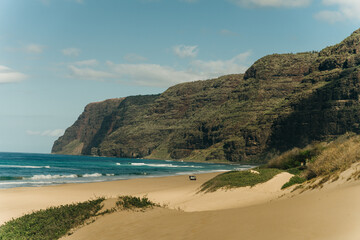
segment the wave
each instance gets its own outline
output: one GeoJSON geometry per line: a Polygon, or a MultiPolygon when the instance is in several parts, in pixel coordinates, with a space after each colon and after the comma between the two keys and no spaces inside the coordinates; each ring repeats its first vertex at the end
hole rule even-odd
{"type": "Polygon", "coordinates": [[[49,175],[35,175],[31,177],[27,177],[7,176],[0,176],[0,181],[5,181],[24,180],[40,180],[59,179],[63,179],[78,178],[82,178],[99,177],[106,176],[110,177],[111,176],[115,176],[115,174],[111,173],[105,174],[97,173],[94,173],[90,174],[86,174],[80,175],[82,174],[74,174],[62,175],[58,174],[54,175],[47,174],[49,175]]]}
{"type": "Polygon", "coordinates": [[[30,166],[14,165],[0,165],[0,168],[28,168],[35,169],[48,168],[52,168],[49,166],[30,166]]]}
{"type": "Polygon", "coordinates": [[[79,176],[75,174],[72,174],[68,175],[35,175],[32,177],[31,177],[27,179],[33,180],[50,179],[68,178],[75,178],[79,177],[79,176]]]}
{"type": "Polygon", "coordinates": [[[0,182],[0,186],[3,185],[14,185],[25,184],[29,184],[29,182],[16,182],[18,181],[14,182],[12,181],[10,182],[0,182]]]}
{"type": "Polygon", "coordinates": [[[139,163],[131,163],[132,166],[142,166],[157,167],[161,167],[178,168],[204,168],[200,166],[190,165],[181,165],[165,164],[155,164],[139,163]]]}
{"type": "Polygon", "coordinates": [[[122,164],[118,163],[116,163],[117,166],[118,164],[118,166],[122,164]]]}
{"type": "Polygon", "coordinates": [[[85,174],[81,176],[83,177],[99,177],[104,176],[102,174],[98,173],[95,173],[91,174],[85,174]]]}

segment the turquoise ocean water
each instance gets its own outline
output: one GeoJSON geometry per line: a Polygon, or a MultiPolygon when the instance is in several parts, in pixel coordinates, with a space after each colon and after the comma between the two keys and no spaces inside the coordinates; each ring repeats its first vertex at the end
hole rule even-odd
{"type": "Polygon", "coordinates": [[[43,154],[25,153],[0,153],[0,188],[28,187],[50,185],[72,183],[79,183],[109,181],[136,178],[166,176],[195,174],[247,169],[253,166],[243,165],[217,164],[154,160],[101,157],[77,156],[43,154]]]}

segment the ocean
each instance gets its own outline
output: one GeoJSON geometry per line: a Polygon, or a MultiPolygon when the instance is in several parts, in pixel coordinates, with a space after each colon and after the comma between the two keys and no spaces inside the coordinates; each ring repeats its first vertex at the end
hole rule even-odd
{"type": "Polygon", "coordinates": [[[152,177],[180,175],[185,175],[234,170],[244,170],[253,167],[249,165],[229,164],[200,163],[188,162],[140,159],[119,158],[105,157],[76,156],[28,153],[0,153],[0,189],[20,187],[30,187],[61,184],[72,183],[81,183],[110,181],[126,179],[152,177]]]}

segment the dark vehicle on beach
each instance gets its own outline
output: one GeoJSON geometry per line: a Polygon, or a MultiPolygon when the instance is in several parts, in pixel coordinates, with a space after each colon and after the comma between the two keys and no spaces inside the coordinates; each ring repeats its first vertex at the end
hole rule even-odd
{"type": "Polygon", "coordinates": [[[189,180],[196,180],[196,176],[189,176],[189,180]]]}

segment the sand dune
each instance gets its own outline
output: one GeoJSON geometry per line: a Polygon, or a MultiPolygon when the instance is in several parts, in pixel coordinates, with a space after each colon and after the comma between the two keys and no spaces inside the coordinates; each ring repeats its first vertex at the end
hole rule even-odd
{"type": "MultiPolygon", "coordinates": [[[[104,217],[92,224],[82,228],[64,239],[96,239],[100,236],[104,239],[196,239],[202,240],[217,239],[234,239],[261,240],[265,239],[288,240],[302,240],[306,239],[313,240],[355,240],[360,239],[360,189],[360,182],[350,182],[346,183],[342,180],[342,184],[330,184],[323,189],[306,192],[302,194],[288,194],[280,199],[265,197],[263,202],[254,202],[254,205],[247,204],[228,209],[208,211],[187,212],[158,208],[142,212],[118,212],[104,217]]],[[[255,192],[265,191],[269,194],[274,193],[274,197],[279,196],[275,187],[272,191],[266,188],[271,181],[256,188],[239,191],[259,199],[259,195],[251,193],[251,189],[255,192]]],[[[223,194],[223,201],[227,203],[227,192],[220,191],[217,195],[223,194]]],[[[204,206],[208,204],[209,199],[202,198],[204,206]]],[[[199,202],[202,197],[197,197],[199,202]]],[[[222,205],[219,201],[215,203],[222,205]]],[[[284,176],[278,178],[276,182],[284,176]]]]}
{"type": "Polygon", "coordinates": [[[182,176],[126,180],[113,182],[82,184],[74,184],[36,188],[24,188],[0,190],[0,223],[15,217],[20,216],[30,211],[76,201],[84,201],[95,196],[115,197],[119,195],[130,195],[141,196],[146,195],[153,201],[168,205],[168,208],[156,208],[143,212],[122,211],[101,217],[95,222],[79,229],[72,235],[63,239],[214,239],[350,239],[360,239],[360,203],[360,183],[341,180],[326,186],[322,189],[310,191],[300,194],[280,190],[281,186],[291,178],[290,174],[282,173],[266,183],[251,187],[228,190],[221,190],[214,193],[197,193],[201,184],[217,174],[198,174],[198,181],[189,181],[187,176],[182,176]]]}
{"type": "Polygon", "coordinates": [[[225,209],[257,204],[274,199],[283,194],[280,188],[292,175],[283,172],[267,183],[256,186],[252,188],[242,188],[206,194],[196,194],[203,183],[220,173],[199,174],[196,181],[189,181],[188,176],[180,176],[136,179],[97,183],[71,184],[45,187],[29,188],[20,188],[0,190],[0,224],[14,217],[18,217],[24,214],[32,211],[46,208],[50,206],[55,206],[74,202],[85,201],[91,198],[102,196],[109,198],[124,195],[131,195],[141,197],[145,195],[153,201],[169,207],[169,208],[180,209],[187,211],[199,211],[225,209]]]}

